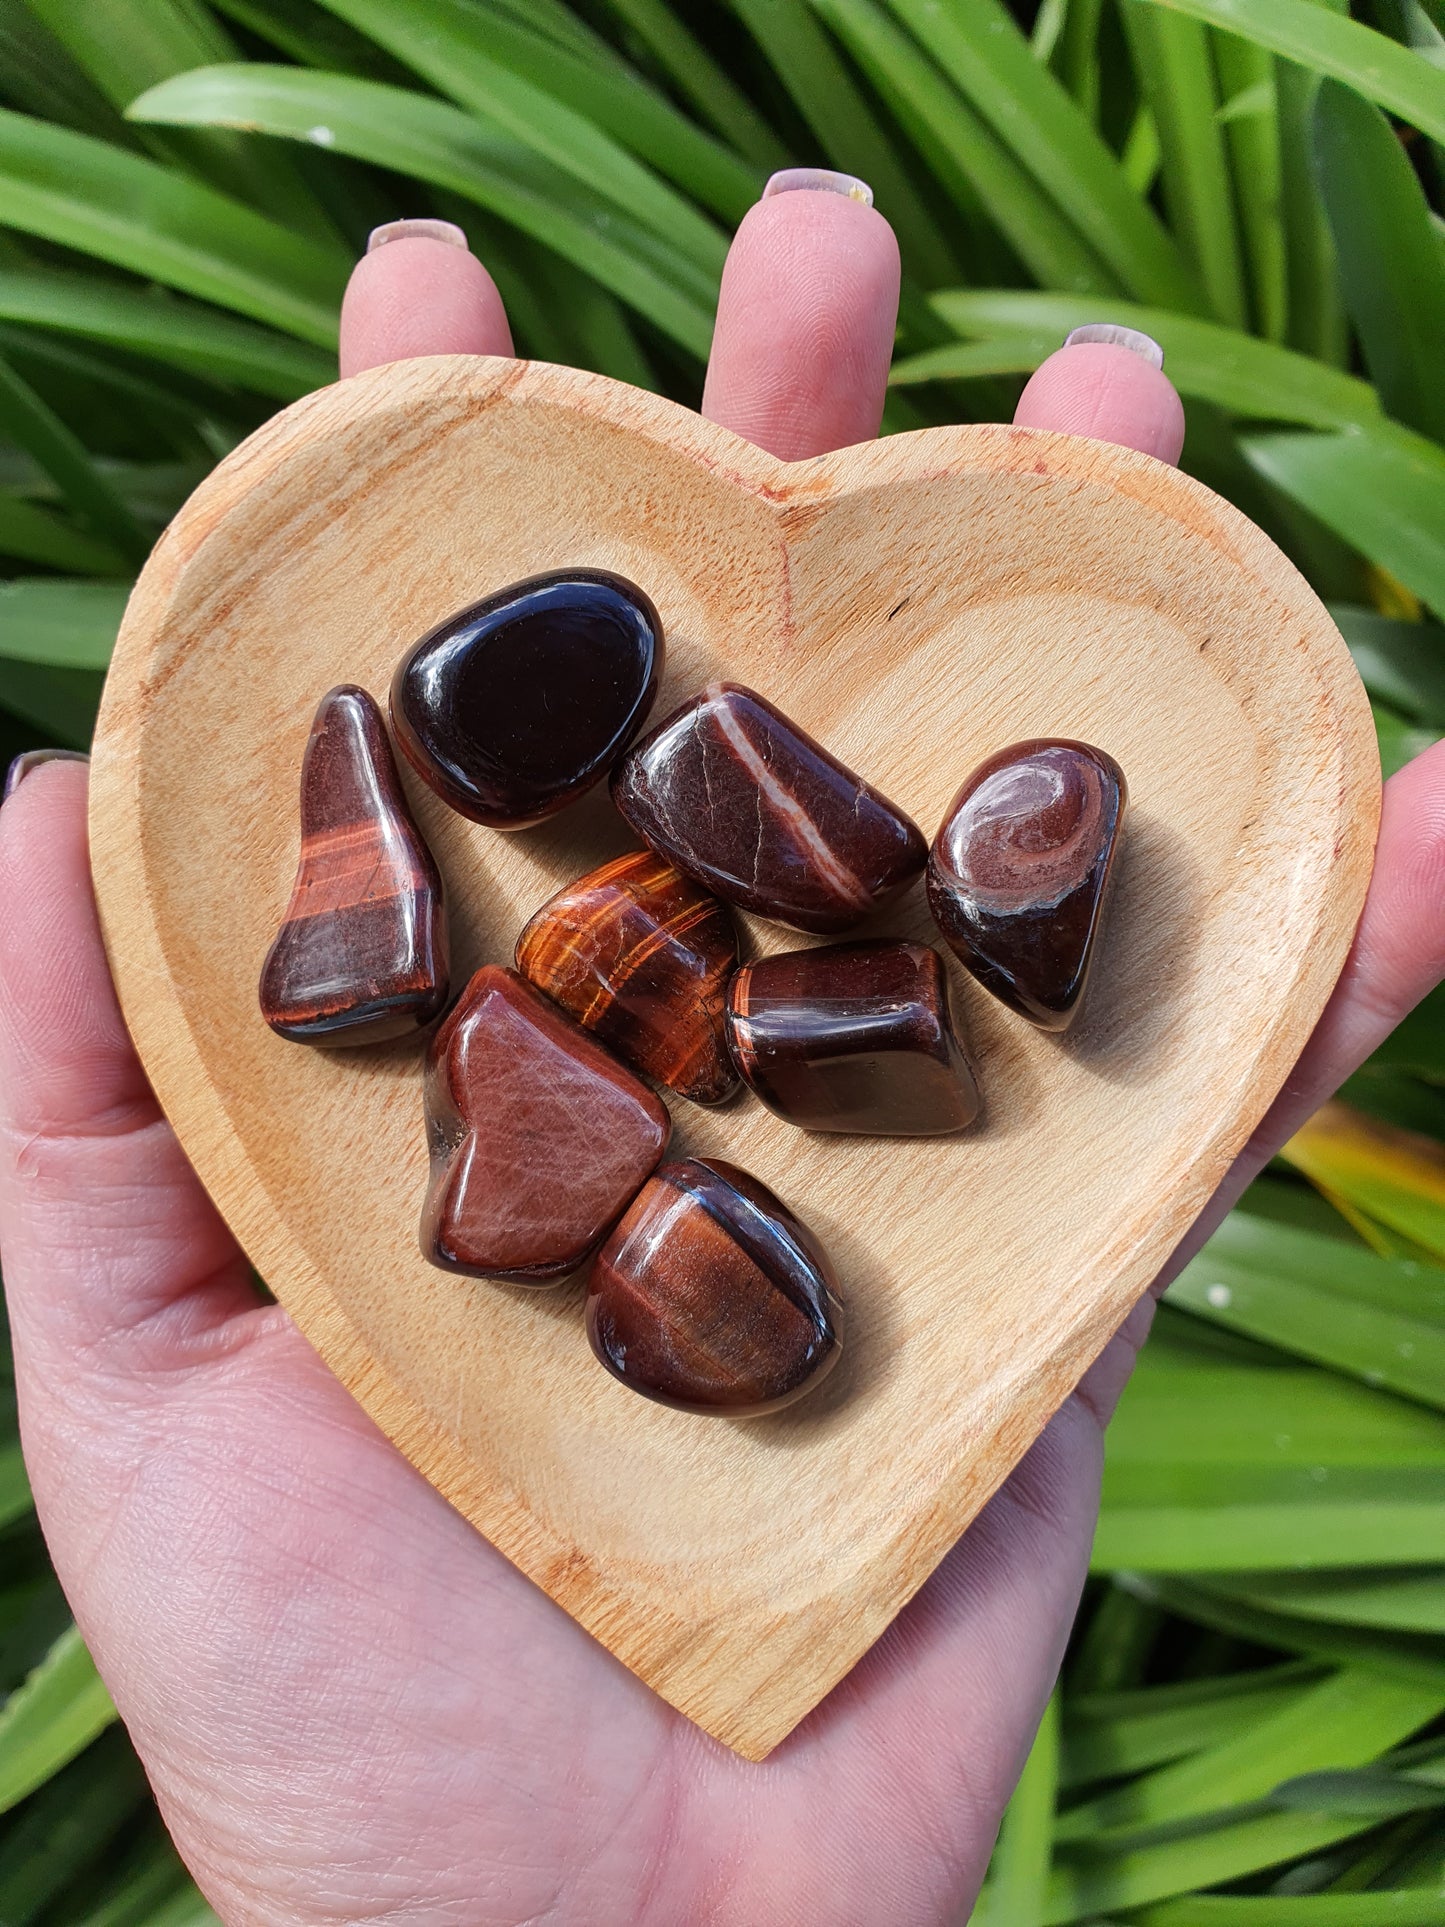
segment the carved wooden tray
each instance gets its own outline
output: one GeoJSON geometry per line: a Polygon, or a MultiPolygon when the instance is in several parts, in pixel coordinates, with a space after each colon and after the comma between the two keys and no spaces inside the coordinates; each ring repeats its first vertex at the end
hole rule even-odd
{"type": "MultiPolygon", "coordinates": [[[[131,600],[106,692],[94,759],[92,840],[103,924],[128,1024],[180,1140],[248,1253],[313,1344],[405,1454],[498,1547],[657,1691],[733,1749],[760,1758],[831,1688],[915,1591],[1034,1438],[1167,1256],[1275,1093],[1338,976],[1368,879],[1378,810],[1378,763],[1368,706],[1341,640],[1307,585],[1260,531],[1197,483],[1149,458],[1087,441],[1004,427],[940,428],[785,466],[679,407],[596,376],[503,360],[439,357],[369,372],[288,408],[224,461],[163,536],[131,600]],[[850,1307],[846,1357],[817,1395],[770,1419],[739,1422],[679,1415],[629,1394],[590,1358],[578,1285],[537,1294],[456,1279],[422,1261],[415,1234],[427,1168],[416,1048],[324,1053],[278,1040],[257,1014],[256,978],[294,875],[298,762],[317,700],[335,682],[359,681],[384,702],[395,660],[428,626],[491,589],[560,565],[601,565],[637,580],[660,607],[670,655],[657,717],[716,674],[754,685],[932,831],[964,774],[1011,740],[1062,733],[1105,747],[1126,770],[1132,801],[1118,882],[1084,1017],[1065,1041],[1034,1032],[955,973],[987,1107],[981,1125],[956,1140],[888,1141],[803,1135],[749,1100],[716,1114],[674,1101],[676,1154],[720,1153],[753,1171],[799,1210],[833,1252],[850,1307]]],[[[630,842],[601,795],[532,832],[501,836],[453,814],[406,778],[451,892],[456,984],[481,960],[508,961],[521,924],[551,891],[630,842]]],[[[921,887],[880,928],[930,938],[921,887]]],[[[760,949],[805,940],[754,925],[760,949]]]]}

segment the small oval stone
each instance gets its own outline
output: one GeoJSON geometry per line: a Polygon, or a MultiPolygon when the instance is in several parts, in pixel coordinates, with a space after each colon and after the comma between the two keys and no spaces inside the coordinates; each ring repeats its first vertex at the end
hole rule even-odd
{"type": "Polygon", "coordinates": [[[740,969],[728,989],[727,1037],[734,1060],[749,1087],[773,1112],[808,1131],[903,1136],[932,1136],[958,1132],[972,1123],[979,1109],[978,1088],[953,1024],[945,962],[927,945],[882,940],[775,954],[740,969]]]}
{"type": "Polygon", "coordinates": [[[738,1081],[724,1041],[724,1002],[727,985],[738,959],[737,929],[727,907],[653,851],[632,851],[587,874],[549,900],[526,925],[516,945],[517,970],[640,1074],[698,1103],[715,1104],[730,1096],[738,1081]]]}
{"type": "Polygon", "coordinates": [[[724,900],[798,929],[825,934],[845,931],[889,902],[923,870],[928,852],[922,834],[906,815],[758,694],[740,685],[717,681],[649,733],[620,764],[612,780],[612,800],[639,837],[724,900]]]}
{"type": "Polygon", "coordinates": [[[428,1047],[424,1095],[432,1173],[421,1224],[421,1248],[431,1262],[451,1271],[509,1282],[547,1284],[577,1269],[629,1205],[664,1154],[671,1122],[664,1104],[606,1051],[514,971],[486,965],[478,970],[428,1047]]]}
{"type": "Polygon", "coordinates": [[[660,1403],[689,1412],[747,1418],[776,1410],[812,1389],[837,1360],[841,1348],[842,1310],[832,1265],[815,1236],[772,1191],[738,1167],[719,1159],[683,1159],[661,1166],[597,1253],[589,1280],[586,1326],[595,1355],[622,1383],[660,1403]]]}
{"type": "Polygon", "coordinates": [[[301,851],[292,897],[263,967],[258,992],[263,1016],[273,1030],[292,1041],[335,1046],[380,1042],[421,1030],[440,1014],[448,993],[447,929],[439,871],[406,802],[379,707],[365,689],[344,684],[328,692],[318,708],[303,757],[300,781],[301,851]]]}
{"type": "Polygon", "coordinates": [[[1128,793],[1123,773],[1111,756],[1085,743],[1041,738],[1011,746],[986,760],[959,790],[935,839],[929,859],[928,896],[935,920],[955,953],[975,977],[1000,1000],[1043,1028],[1061,1032],[1073,1021],[1085,987],[1113,868],[1128,793]]]}
{"type": "Polygon", "coordinates": [[[546,820],[605,778],[645,722],[662,672],[665,642],[657,612],[643,591],[625,578],[602,570],[578,569],[543,574],[494,593],[435,627],[408,652],[395,672],[391,694],[392,723],[399,746],[424,780],[458,812],[494,828],[516,831],[546,820]]]}

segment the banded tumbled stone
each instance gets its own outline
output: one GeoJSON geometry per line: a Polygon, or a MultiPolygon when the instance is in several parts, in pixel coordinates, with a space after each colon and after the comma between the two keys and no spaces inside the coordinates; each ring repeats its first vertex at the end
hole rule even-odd
{"type": "Polygon", "coordinates": [[[428,1046],[424,1095],[431,1173],[420,1232],[423,1254],[443,1269],[505,1281],[544,1284],[576,1270],[630,1204],[663,1155],[671,1128],[666,1107],[637,1078],[514,971],[488,965],[478,970],[428,1046]]]}
{"type": "Polygon", "coordinates": [[[769,1189],[747,1173],[719,1159],[685,1159],[662,1165],[598,1252],[589,1277],[587,1331],[596,1356],[622,1383],[656,1401],[686,1411],[744,1418],[775,1410],[809,1391],[835,1363],[841,1346],[842,1315],[833,1268],[817,1239],[769,1189]]]}
{"type": "Polygon", "coordinates": [[[724,900],[804,931],[833,934],[848,929],[890,901],[924,869],[928,850],[919,829],[897,807],[848,769],[762,697],[739,685],[717,681],[649,733],[620,764],[611,782],[615,805],[642,840],[724,900]]]}
{"type": "Polygon", "coordinates": [[[497,829],[516,830],[544,821],[605,778],[646,720],[663,669],[664,638],[657,612],[643,590],[620,576],[602,570],[572,569],[541,575],[498,591],[434,627],[405,655],[393,678],[390,713],[398,744],[424,780],[458,812],[497,829]]]}
{"type": "Polygon", "coordinates": [[[1066,740],[1033,740],[1000,751],[981,765],[958,792],[931,848],[927,892],[936,923],[961,961],[992,994],[1042,1028],[1062,1032],[1073,1019],[1085,987],[1114,864],[1128,792],[1123,773],[1111,756],[1087,744],[1066,740]]]}
{"type": "Polygon", "coordinates": [[[448,991],[447,936],[440,874],[406,803],[378,705],[364,689],[345,684],[330,691],[318,707],[303,759],[300,783],[301,849],[292,898],[263,965],[259,993],[262,1015],[274,1031],[294,1041],[335,1046],[377,1042],[421,1029],[441,1013],[448,991]]]}
{"type": "Polygon", "coordinates": [[[736,926],[727,907],[653,851],[632,851],[578,879],[547,902],[526,925],[516,945],[517,970],[643,1076],[699,1103],[720,1103],[738,1082],[723,1039],[726,986],[739,958],[736,926]]]}
{"type": "Polygon", "coordinates": [[[727,1035],[733,1057],[748,1086],[773,1112],[811,1131],[902,1136],[932,1136],[958,1132],[972,1123],[979,1109],[978,1088],[953,1024],[945,962],[934,948],[916,943],[880,940],[774,954],[741,968],[728,990],[727,1035]]]}

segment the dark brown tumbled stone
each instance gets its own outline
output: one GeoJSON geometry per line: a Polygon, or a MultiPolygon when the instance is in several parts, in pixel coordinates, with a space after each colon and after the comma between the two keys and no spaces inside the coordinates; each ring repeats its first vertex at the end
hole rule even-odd
{"type": "Polygon", "coordinates": [[[768,1107],[789,1121],[813,1131],[911,1136],[959,1132],[972,1122],[979,1109],[978,1088],[953,1026],[945,963],[932,947],[906,942],[876,941],[775,954],[739,970],[728,992],[727,1035],[733,1058],[746,1082],[768,1107]]]}
{"type": "Polygon", "coordinates": [[[936,922],[960,960],[993,995],[1043,1028],[1062,1032],[1074,1018],[1085,986],[1113,868],[1128,793],[1123,773],[1111,756],[1082,742],[1034,739],[1001,751],[979,766],[956,796],[931,848],[927,893],[936,922]]]}
{"type": "Polygon", "coordinates": [[[647,735],[622,761],[612,779],[615,806],[643,840],[722,899],[792,927],[825,934],[845,931],[886,904],[922,871],[928,854],[923,836],[909,818],[757,694],[736,684],[715,682],[647,735]]]}
{"type": "Polygon", "coordinates": [[[634,1198],[665,1151],[671,1124],[665,1105],[630,1072],[514,971],[488,965],[478,971],[433,1039],[428,1051],[424,1096],[432,1174],[421,1225],[421,1250],[434,1264],[463,1274],[544,1285],[578,1268],[634,1198]]]}
{"type": "Polygon", "coordinates": [[[440,874],[406,803],[379,707],[364,689],[343,684],[329,692],[318,708],[303,758],[300,784],[301,852],[292,898],[262,970],[259,995],[262,1013],[273,1030],[294,1041],[328,1045],[371,1043],[411,1033],[429,1024],[445,1005],[448,987],[446,927],[440,874]]]}
{"type": "Polygon", "coordinates": [[[515,948],[518,970],[642,1075],[700,1103],[718,1103],[733,1091],[738,1080],[723,1037],[725,992],[738,958],[737,930],[728,908],[653,851],[633,851],[591,872],[553,897],[526,925],[515,948]]]}
{"type": "Polygon", "coordinates": [[[842,1310],[831,1264],[816,1238],[766,1186],[722,1159],[688,1159],[665,1164],[643,1190],[594,1259],[587,1299],[587,1329],[596,1356],[622,1383],[663,1404],[691,1412],[747,1417],[775,1410],[810,1390],[836,1361],[841,1344],[842,1310]]]}

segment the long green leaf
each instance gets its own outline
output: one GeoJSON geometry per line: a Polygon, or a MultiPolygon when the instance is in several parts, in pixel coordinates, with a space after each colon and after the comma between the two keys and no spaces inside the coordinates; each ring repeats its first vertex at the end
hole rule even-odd
{"type": "Polygon", "coordinates": [[[0,661],[0,707],[29,724],[25,733],[30,742],[39,741],[70,748],[85,748],[91,739],[104,679],[98,672],[52,668],[25,662],[5,660],[0,661]]]}
{"type": "Polygon", "coordinates": [[[488,56],[485,20],[441,0],[327,0],[325,4],[355,28],[363,31],[457,102],[637,221],[654,229],[711,277],[720,274],[727,241],[716,226],[591,119],[511,67],[488,56]]]}
{"type": "Polygon", "coordinates": [[[251,65],[203,69],[164,83],[131,106],[135,118],[181,124],[225,124],[324,145],[423,179],[472,199],[547,244],[588,272],[687,349],[704,356],[709,343],[717,277],[536,153],[447,103],[376,83],[293,68],[251,65]]]}
{"type": "Polygon", "coordinates": [[[1190,16],[1238,34],[1317,73],[1332,76],[1438,139],[1445,139],[1445,71],[1368,27],[1303,0],[1131,0],[1131,4],[1153,5],[1190,16]]]}
{"type": "Polygon", "coordinates": [[[1275,62],[1268,53],[1235,35],[1216,34],[1211,41],[1224,105],[1220,113],[1243,251],[1248,270],[1249,308],[1256,329],[1270,340],[1280,342],[1285,339],[1287,280],[1284,231],[1282,220],[1282,170],[1275,81],[1275,62]]]}
{"type": "Polygon", "coordinates": [[[1138,1773],[1225,1743],[1292,1703],[1322,1675],[1309,1661],[1292,1661],[1269,1669],[1099,1695],[1069,1694],[1065,1697],[1060,1782],[1067,1789],[1138,1773]]]}
{"type": "MultiPolygon", "coordinates": [[[[27,578],[0,583],[0,658],[45,664],[59,668],[103,670],[107,665],[130,588],[124,583],[27,578]]],[[[5,671],[0,667],[0,696],[5,671]]]]}
{"type": "MultiPolygon", "coordinates": [[[[1335,366],[1345,366],[1348,331],[1338,290],[1332,235],[1320,203],[1313,175],[1311,121],[1317,77],[1290,60],[1278,60],[1275,67],[1276,116],[1280,149],[1281,221],[1285,251],[1288,344],[1335,366]]],[[[1328,0],[1334,11],[1347,11],[1346,0],[1328,0]]]]}
{"type": "Polygon", "coordinates": [[[1445,442],[1445,398],[1440,377],[1440,350],[1445,338],[1445,255],[1431,226],[1429,207],[1414,169],[1384,116],[1349,87],[1329,79],[1318,87],[1312,122],[1315,162],[1322,200],[1332,229],[1345,303],[1359,336],[1365,360],[1386,412],[1422,434],[1445,442]]]}
{"type": "Polygon", "coordinates": [[[7,1811],[77,1755],[116,1718],[115,1709],[77,1630],[73,1626],[58,1640],[45,1659],[0,1709],[0,1812],[7,1811]]]}
{"type": "Polygon", "coordinates": [[[1136,298],[1194,310],[1200,306],[1201,290],[1178,248],[1152,211],[1130,186],[1114,156],[1055,76],[1037,60],[1009,12],[998,0],[955,0],[945,9],[931,0],[888,0],[892,8],[1017,161],[1036,178],[1054,206],[1077,231],[1125,292],[1136,298]]]}
{"type": "Polygon", "coordinates": [[[1373,1574],[1352,1567],[1339,1572],[1210,1574],[1209,1584],[1214,1591],[1268,1610],[1380,1628],[1445,1635],[1445,1567],[1415,1571],[1404,1569],[1373,1574]]]}
{"type": "Polygon", "coordinates": [[[1367,691],[1413,720],[1445,728],[1445,629],[1433,624],[1403,621],[1385,616],[1360,605],[1332,604],[1329,611],[1342,632],[1367,691]]]}
{"type": "Polygon", "coordinates": [[[145,559],[151,543],[122,499],[96,466],[84,444],[4,358],[0,356],[0,431],[26,451],[51,477],[76,515],[96,536],[137,561],[145,559]]]}
{"type": "Polygon", "coordinates": [[[1041,1927],[1048,1890],[1059,1771],[1059,1700],[1057,1691],[1048,1702],[1025,1767],[1005,1814],[978,1916],[978,1927],[1041,1927]]]}
{"type": "Polygon", "coordinates": [[[1445,1895],[1421,1889],[1379,1893],[1348,1893],[1301,1896],[1197,1896],[1170,1901],[1130,1916],[1133,1927],[1445,1927],[1445,1895]]]}
{"type": "Polygon", "coordinates": [[[1245,438],[1240,446],[1256,471],[1371,560],[1381,565],[1437,611],[1445,613],[1445,449],[1396,425],[1382,422],[1331,435],[1263,435],[1245,438]]]}
{"type": "Polygon", "coordinates": [[[144,1776],[119,1727],[114,1727],[36,1792],[0,1835],[0,1920],[8,1927],[30,1927],[75,1877],[100,1859],[132,1821],[149,1794],[144,1776]]]}
{"type": "Polygon", "coordinates": [[[761,168],[771,172],[786,164],[786,150],[748,97],[685,25],[682,16],[663,0],[607,0],[612,9],[643,42],[680,93],[717,132],[761,168]]]}
{"type": "Polygon", "coordinates": [[[0,226],[10,226],[125,267],[145,277],[236,310],[323,346],[335,346],[339,302],[349,264],[343,251],[320,246],[219,193],[151,161],[67,130],[0,109],[0,226]]]}
{"type": "Polygon", "coordinates": [[[891,379],[902,386],[962,375],[986,364],[1023,370],[1034,368],[1060,345],[1068,332],[1085,322],[1108,319],[1141,329],[1159,341],[1165,352],[1167,372],[1186,398],[1210,401],[1237,414],[1257,419],[1298,421],[1329,429],[1379,420],[1378,401],[1368,384],[1300,355],[1221,324],[1116,300],[1107,305],[1067,295],[1007,290],[949,290],[932,296],[932,306],[953,331],[999,348],[992,361],[985,351],[971,366],[967,350],[945,345],[905,359],[895,366],[891,379]]]}

